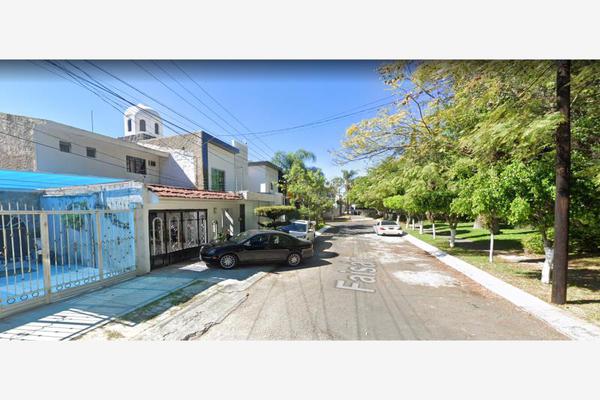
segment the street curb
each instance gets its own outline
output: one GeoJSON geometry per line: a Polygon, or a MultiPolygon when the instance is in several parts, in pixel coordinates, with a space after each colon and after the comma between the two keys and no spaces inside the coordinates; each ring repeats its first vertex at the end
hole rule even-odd
{"type": "MultiPolygon", "coordinates": [[[[242,296],[224,309],[216,310],[213,308],[209,310],[203,308],[210,300],[220,295],[244,292],[263,278],[267,276],[272,269],[268,271],[261,271],[242,281],[232,279],[228,279],[220,282],[197,294],[193,299],[193,303],[171,315],[165,319],[159,320],[157,324],[149,326],[136,334],[128,338],[128,340],[158,340],[149,332],[167,326],[170,322],[186,313],[200,310],[198,316],[195,321],[195,325],[203,328],[186,337],[172,337],[165,340],[186,340],[195,339],[201,336],[205,333],[213,326],[223,321],[227,316],[241,305],[246,299],[248,294],[242,296]],[[205,316],[203,315],[208,311],[213,312],[205,316]]],[[[168,336],[173,336],[171,332],[168,336]]]]}
{"type": "Polygon", "coordinates": [[[470,278],[482,286],[512,303],[537,318],[547,323],[553,328],[574,340],[600,340],[600,327],[571,315],[567,312],[544,301],[458,258],[448,254],[433,246],[407,233],[404,238],[417,247],[425,251],[447,265],[470,278]]]}

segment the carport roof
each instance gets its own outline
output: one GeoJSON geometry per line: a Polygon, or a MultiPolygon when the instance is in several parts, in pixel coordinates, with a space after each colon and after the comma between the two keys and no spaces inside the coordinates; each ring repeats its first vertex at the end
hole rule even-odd
{"type": "Polygon", "coordinates": [[[202,190],[162,185],[147,184],[146,187],[160,197],[191,199],[221,200],[241,200],[242,196],[233,192],[225,192],[202,190]]]}
{"type": "Polygon", "coordinates": [[[106,177],[60,174],[41,172],[10,170],[0,169],[0,190],[40,190],[66,187],[123,182],[127,180],[106,177]]]}

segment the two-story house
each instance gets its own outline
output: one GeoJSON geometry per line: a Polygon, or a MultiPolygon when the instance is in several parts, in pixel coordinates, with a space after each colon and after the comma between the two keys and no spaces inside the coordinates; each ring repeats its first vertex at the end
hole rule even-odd
{"type": "MultiPolygon", "coordinates": [[[[282,196],[270,181],[276,174],[276,167],[248,163],[248,146],[235,140],[227,143],[203,131],[164,136],[161,114],[142,104],[125,110],[123,124],[123,137],[117,138],[98,134],[52,121],[0,113],[0,169],[20,170],[117,178],[141,183],[138,199],[142,198],[140,217],[136,224],[136,237],[144,245],[138,246],[138,256],[153,267],[168,264],[184,258],[196,256],[201,245],[220,236],[258,227],[253,209],[259,205],[282,204],[282,196]],[[259,180],[265,181],[256,185],[257,170],[265,167],[268,169],[259,180]]],[[[84,193],[88,189],[81,187],[67,190],[73,195],[84,193]]]]}

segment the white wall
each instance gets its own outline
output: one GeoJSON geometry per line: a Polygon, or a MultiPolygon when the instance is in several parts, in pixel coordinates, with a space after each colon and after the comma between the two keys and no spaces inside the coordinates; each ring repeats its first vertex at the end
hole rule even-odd
{"type": "Polygon", "coordinates": [[[236,140],[232,140],[232,145],[241,151],[235,155],[236,179],[234,183],[236,186],[235,191],[239,191],[248,190],[248,147],[247,145],[236,140]]]}
{"type": "Polygon", "coordinates": [[[212,179],[211,168],[213,168],[225,171],[225,191],[235,191],[235,180],[236,180],[234,164],[235,160],[234,154],[219,147],[209,142],[208,147],[208,189],[211,189],[212,185],[212,179]]]}
{"type": "Polygon", "coordinates": [[[141,146],[116,139],[102,136],[97,134],[50,121],[38,126],[34,134],[34,141],[41,143],[36,145],[37,171],[120,178],[148,183],[160,183],[160,168],[161,162],[166,156],[161,156],[155,151],[147,150],[141,146]],[[131,173],[127,172],[126,165],[126,155],[138,157],[146,159],[146,175],[131,173]],[[58,151],[60,139],[71,143],[71,153],[58,151]],[[86,146],[96,148],[96,158],[87,158],[86,153],[86,146]],[[149,161],[154,161],[156,165],[151,167],[149,161]]]}
{"type": "Polygon", "coordinates": [[[134,107],[130,107],[126,112],[124,116],[124,122],[123,131],[125,136],[140,134],[146,134],[156,136],[155,131],[155,123],[158,123],[159,127],[159,131],[158,136],[162,136],[163,132],[162,122],[156,111],[152,110],[148,111],[142,108],[140,109],[131,109],[134,107]],[[140,120],[144,119],[146,123],[146,131],[140,131],[140,120]],[[132,131],[127,131],[127,120],[132,119],[132,131]]]}
{"type": "Polygon", "coordinates": [[[274,193],[278,192],[278,171],[270,167],[262,165],[248,166],[248,180],[249,178],[248,190],[252,192],[263,193],[274,193]],[[273,185],[273,190],[271,190],[271,182],[273,185]]]}

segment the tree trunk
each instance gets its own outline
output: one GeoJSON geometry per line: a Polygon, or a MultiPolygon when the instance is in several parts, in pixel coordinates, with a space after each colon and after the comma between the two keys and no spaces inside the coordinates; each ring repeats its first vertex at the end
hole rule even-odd
{"type": "Polygon", "coordinates": [[[490,232],[490,239],[489,258],[489,262],[492,263],[493,261],[494,243],[494,234],[492,230],[490,232]]]}
{"type": "Polygon", "coordinates": [[[567,292],[568,252],[569,223],[571,144],[570,119],[570,61],[558,61],[556,85],[557,95],[557,107],[563,118],[556,131],[556,183],[554,251],[553,258],[554,265],[551,300],[554,304],[565,304],[567,292]]]}
{"type": "Polygon", "coordinates": [[[419,232],[422,236],[423,232],[423,219],[421,218],[420,221],[419,232]]]}
{"type": "Polygon", "coordinates": [[[449,244],[450,248],[454,248],[455,244],[456,233],[456,229],[455,227],[451,227],[450,230],[450,242],[449,244]]]}
{"type": "Polygon", "coordinates": [[[405,226],[405,230],[407,231],[409,230],[409,226],[411,218],[411,216],[409,215],[407,215],[406,220],[405,226]]]}
{"type": "Polygon", "coordinates": [[[435,222],[432,222],[432,236],[434,240],[436,239],[436,235],[435,222]]]}

